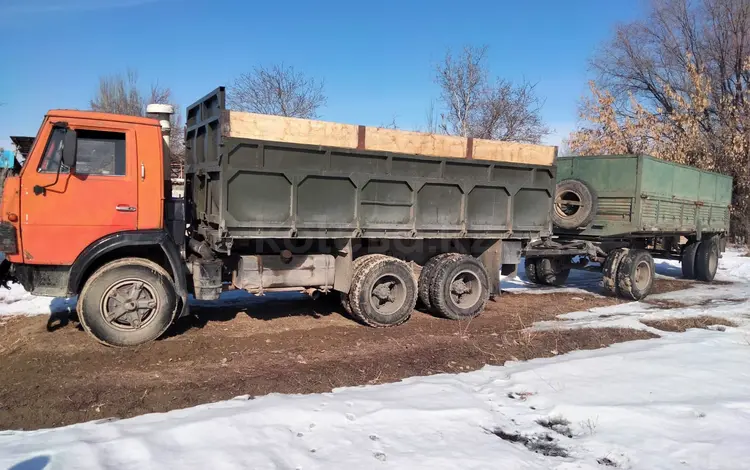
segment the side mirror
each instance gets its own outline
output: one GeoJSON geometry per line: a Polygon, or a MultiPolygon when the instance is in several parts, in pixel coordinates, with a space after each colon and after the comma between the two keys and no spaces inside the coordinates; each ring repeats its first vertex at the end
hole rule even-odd
{"type": "Polygon", "coordinates": [[[62,154],[62,163],[66,166],[71,169],[75,167],[76,160],[77,146],[77,132],[69,128],[68,128],[64,136],[62,154]]]}

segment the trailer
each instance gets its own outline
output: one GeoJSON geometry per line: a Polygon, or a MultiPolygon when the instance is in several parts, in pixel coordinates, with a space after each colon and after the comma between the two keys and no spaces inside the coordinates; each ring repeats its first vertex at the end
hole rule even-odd
{"type": "Polygon", "coordinates": [[[714,279],[720,255],[724,250],[729,229],[732,182],[731,177],[661,160],[647,155],[559,157],[555,198],[553,207],[554,237],[537,240],[529,244],[525,252],[526,277],[537,284],[564,285],[572,268],[600,269],[603,274],[603,287],[608,293],[638,300],[650,294],[654,278],[654,257],[681,260],[684,278],[710,282],[714,279]]]}
{"type": "Polygon", "coordinates": [[[226,290],[241,289],[261,296],[268,292],[293,291],[338,298],[346,312],[364,324],[379,327],[393,326],[407,321],[419,300],[424,308],[450,319],[466,319],[480,314],[490,296],[499,294],[499,273],[514,271],[529,240],[551,236],[551,206],[555,183],[555,147],[490,141],[228,111],[222,86],[187,108],[185,198],[172,198],[168,146],[170,106],[149,105],[150,118],[75,111],[49,111],[22,169],[4,185],[0,220],[0,245],[6,256],[0,267],[0,281],[19,281],[30,293],[57,296],[78,296],[77,313],[84,330],[106,345],[133,346],[158,338],[176,317],[188,314],[188,294],[202,300],[216,300],[226,290]]]}

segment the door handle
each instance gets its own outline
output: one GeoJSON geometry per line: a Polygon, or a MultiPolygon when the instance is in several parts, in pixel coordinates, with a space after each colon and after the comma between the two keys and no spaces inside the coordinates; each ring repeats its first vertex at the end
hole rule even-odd
{"type": "Polygon", "coordinates": [[[122,212],[134,212],[136,211],[136,207],[122,204],[120,204],[116,206],[116,210],[122,212]]]}

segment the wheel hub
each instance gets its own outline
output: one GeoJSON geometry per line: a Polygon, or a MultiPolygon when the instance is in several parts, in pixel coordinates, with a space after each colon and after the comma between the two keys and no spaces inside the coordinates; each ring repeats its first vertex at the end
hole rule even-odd
{"type": "Polygon", "coordinates": [[[461,279],[458,279],[452,283],[451,288],[451,292],[459,296],[472,292],[472,288],[461,279]]]}
{"type": "Polygon", "coordinates": [[[373,295],[379,299],[377,300],[384,301],[393,301],[394,297],[392,292],[394,283],[390,282],[388,283],[384,283],[377,286],[373,289],[373,295]]]}
{"type": "Polygon", "coordinates": [[[397,312],[403,305],[406,300],[406,294],[405,281],[397,275],[390,273],[382,276],[376,280],[370,291],[370,303],[377,313],[384,315],[392,315],[397,312]]]}
{"type": "Polygon", "coordinates": [[[638,289],[642,290],[646,288],[651,280],[651,276],[650,265],[646,262],[642,260],[636,267],[634,279],[635,285],[638,289]]]}
{"type": "Polygon", "coordinates": [[[480,282],[475,273],[468,271],[462,271],[454,276],[450,284],[450,298],[454,305],[460,308],[469,308],[476,304],[480,299],[482,290],[480,282]]]}
{"type": "Polygon", "coordinates": [[[101,312],[107,322],[120,329],[131,330],[141,328],[150,322],[158,308],[158,299],[152,286],[140,280],[134,279],[120,281],[106,291],[102,299],[101,312]]]}

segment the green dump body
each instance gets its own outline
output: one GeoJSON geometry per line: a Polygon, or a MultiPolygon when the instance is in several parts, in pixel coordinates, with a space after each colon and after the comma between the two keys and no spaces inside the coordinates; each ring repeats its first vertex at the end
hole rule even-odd
{"type": "Polygon", "coordinates": [[[557,160],[557,181],[576,179],[583,181],[595,192],[598,199],[598,210],[593,222],[583,229],[572,231],[555,228],[555,234],[597,238],[601,237],[648,236],[673,234],[686,236],[701,233],[725,233],[729,231],[732,178],[727,176],[657,159],[650,156],[596,156],[562,157],[557,160]]]}

